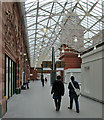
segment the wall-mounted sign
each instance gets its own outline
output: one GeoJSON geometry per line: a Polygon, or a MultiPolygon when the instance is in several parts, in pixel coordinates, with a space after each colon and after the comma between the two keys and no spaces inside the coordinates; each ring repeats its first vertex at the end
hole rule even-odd
{"type": "Polygon", "coordinates": [[[37,72],[41,72],[42,71],[41,67],[37,67],[36,70],[37,72]]]}
{"type": "Polygon", "coordinates": [[[65,62],[61,61],[56,61],[56,68],[64,68],[65,66],[65,62]]]}
{"type": "Polygon", "coordinates": [[[51,61],[43,61],[43,62],[42,65],[43,63],[43,68],[51,68],[51,61]]]}

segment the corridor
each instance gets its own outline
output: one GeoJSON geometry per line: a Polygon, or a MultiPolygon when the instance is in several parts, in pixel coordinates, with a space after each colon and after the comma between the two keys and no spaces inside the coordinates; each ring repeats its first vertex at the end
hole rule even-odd
{"type": "Polygon", "coordinates": [[[80,113],[76,113],[75,110],[75,105],[72,110],[67,109],[69,101],[68,96],[68,92],[67,85],[69,84],[65,84],[65,94],[62,100],[62,104],[61,109],[59,112],[55,111],[54,103],[52,97],[51,93],[50,95],[51,87],[48,82],[43,88],[41,85],[41,81],[31,81],[31,88],[26,90],[22,90],[22,93],[17,95],[15,95],[9,99],[8,104],[8,110],[6,114],[5,114],[3,118],[102,118],[102,104],[98,102],[86,98],[81,96],[79,99],[80,103],[80,113]]]}
{"type": "Polygon", "coordinates": [[[104,105],[103,88],[104,90],[104,78],[103,74],[104,68],[104,27],[104,0],[31,0],[17,1],[13,0],[9,2],[1,0],[0,3],[0,120],[3,118],[102,118],[102,108],[104,105]],[[81,89],[82,97],[81,95],[79,99],[80,107],[80,111],[81,112],[77,113],[75,107],[75,102],[72,110],[68,109],[69,105],[68,84],[72,75],[76,79],[74,80],[78,82],[81,89]],[[60,80],[62,80],[65,84],[65,94],[62,99],[62,103],[60,111],[56,111],[53,99],[51,93],[51,87],[50,83],[52,83],[56,80],[59,75],[61,76],[60,80]],[[41,82],[44,80],[49,82],[42,88],[41,82]],[[30,89],[27,88],[30,81],[30,89]]]}

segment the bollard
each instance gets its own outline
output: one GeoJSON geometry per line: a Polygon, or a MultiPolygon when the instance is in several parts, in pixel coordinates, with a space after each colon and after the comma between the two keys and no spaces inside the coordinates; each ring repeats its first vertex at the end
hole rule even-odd
{"type": "Polygon", "coordinates": [[[8,108],[7,103],[7,96],[4,96],[6,100],[6,113],[8,108]]]}
{"type": "Polygon", "coordinates": [[[16,94],[20,94],[21,93],[21,89],[20,88],[16,88],[15,91],[16,94]]]}

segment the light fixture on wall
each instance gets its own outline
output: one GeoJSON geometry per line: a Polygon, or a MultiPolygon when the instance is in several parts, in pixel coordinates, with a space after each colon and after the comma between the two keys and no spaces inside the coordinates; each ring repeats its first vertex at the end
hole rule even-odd
{"type": "Polygon", "coordinates": [[[79,57],[81,57],[79,53],[78,56],[79,57]]]}
{"type": "Polygon", "coordinates": [[[62,49],[62,53],[64,53],[64,49],[62,49]]]}
{"type": "Polygon", "coordinates": [[[94,46],[94,50],[96,50],[96,46],[94,46]]]}
{"type": "Polygon", "coordinates": [[[55,59],[57,59],[57,56],[55,56],[55,59]]]}
{"type": "Polygon", "coordinates": [[[24,56],[26,56],[26,53],[24,53],[24,56]]]}
{"type": "Polygon", "coordinates": [[[22,52],[20,52],[21,57],[22,56],[22,52]]]}

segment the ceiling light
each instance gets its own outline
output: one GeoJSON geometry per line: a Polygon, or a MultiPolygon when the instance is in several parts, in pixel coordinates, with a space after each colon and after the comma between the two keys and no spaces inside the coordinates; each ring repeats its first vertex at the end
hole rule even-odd
{"type": "Polygon", "coordinates": [[[75,35],[74,42],[77,42],[78,40],[76,36],[75,35]]]}
{"type": "Polygon", "coordinates": [[[46,32],[48,30],[45,28],[43,28],[43,32],[46,32]]]}

